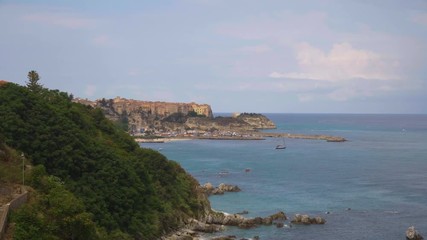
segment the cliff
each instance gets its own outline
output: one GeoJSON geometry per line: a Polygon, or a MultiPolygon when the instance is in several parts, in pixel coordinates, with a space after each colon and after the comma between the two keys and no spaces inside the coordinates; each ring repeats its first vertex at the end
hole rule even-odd
{"type": "Polygon", "coordinates": [[[126,123],[130,132],[135,133],[140,133],[146,131],[158,130],[163,128],[162,122],[175,122],[180,123],[181,119],[191,116],[205,117],[211,119],[213,116],[212,111],[210,106],[206,104],[187,103],[156,102],[134,100],[117,97],[114,99],[101,99],[93,101],[77,98],[72,101],[95,107],[98,107],[102,109],[108,118],[114,121],[119,122],[126,123]]]}
{"type": "Polygon", "coordinates": [[[130,132],[134,134],[161,132],[170,132],[183,133],[189,130],[196,130],[213,132],[214,131],[253,131],[259,129],[265,129],[276,128],[273,122],[261,114],[247,113],[240,114],[232,117],[219,117],[213,118],[212,110],[210,106],[206,104],[188,103],[180,103],[158,102],[142,101],[117,97],[114,99],[102,99],[94,101],[77,98],[73,101],[94,107],[98,107],[102,109],[108,118],[120,124],[130,132]]]}

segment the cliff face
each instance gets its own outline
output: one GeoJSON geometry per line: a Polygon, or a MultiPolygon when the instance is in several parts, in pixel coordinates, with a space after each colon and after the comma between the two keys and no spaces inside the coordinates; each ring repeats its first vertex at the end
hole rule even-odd
{"type": "Polygon", "coordinates": [[[126,123],[130,131],[134,133],[141,133],[145,131],[164,130],[168,130],[178,128],[190,116],[194,116],[203,117],[209,119],[213,118],[211,107],[207,104],[187,103],[156,102],[146,101],[142,101],[117,97],[114,99],[102,99],[94,101],[77,98],[73,101],[94,107],[98,107],[104,110],[104,112],[108,118],[114,121],[126,123]]]}
{"type": "Polygon", "coordinates": [[[172,132],[182,133],[188,130],[215,131],[252,131],[258,129],[268,129],[276,127],[273,122],[261,114],[245,113],[231,117],[221,117],[213,118],[212,109],[208,104],[156,102],[142,101],[120,98],[113,99],[104,99],[93,101],[82,99],[76,99],[73,101],[88,105],[101,108],[109,119],[124,124],[129,131],[136,134],[146,132],[172,132]]]}
{"type": "Polygon", "coordinates": [[[188,113],[193,112],[206,117],[212,118],[212,111],[210,106],[206,104],[188,103],[180,103],[160,102],[140,101],[136,100],[117,97],[117,98],[108,101],[104,99],[96,101],[96,105],[102,107],[108,107],[113,108],[116,113],[120,114],[137,112],[150,114],[158,117],[163,118],[171,115],[177,113],[181,113],[185,115],[190,114],[188,113]]]}

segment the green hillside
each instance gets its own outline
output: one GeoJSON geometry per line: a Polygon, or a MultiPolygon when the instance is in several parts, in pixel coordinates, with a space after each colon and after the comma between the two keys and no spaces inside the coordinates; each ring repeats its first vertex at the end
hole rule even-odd
{"type": "MultiPolygon", "coordinates": [[[[33,89],[10,83],[0,85],[0,140],[8,146],[24,153],[34,166],[31,183],[38,193],[59,201],[63,195],[68,204],[58,203],[60,209],[74,203],[76,209],[68,209],[76,219],[80,213],[79,225],[86,223],[91,238],[109,238],[107,234],[124,237],[128,234],[136,239],[154,239],[178,227],[189,217],[200,217],[208,207],[209,203],[197,190],[198,183],[175,162],[167,160],[164,156],[153,150],[143,149],[126,133],[109,120],[105,118],[101,110],[71,102],[72,96],[57,90],[33,89]]],[[[63,240],[62,232],[40,223],[27,231],[46,232],[63,240]]],[[[35,196],[34,204],[47,214],[49,209],[54,207],[42,197],[35,196]]],[[[69,239],[82,239],[86,237],[78,235],[69,236],[69,239]]],[[[17,225],[24,219],[16,217],[17,225]]],[[[72,226],[69,234],[73,234],[72,226]]]]}

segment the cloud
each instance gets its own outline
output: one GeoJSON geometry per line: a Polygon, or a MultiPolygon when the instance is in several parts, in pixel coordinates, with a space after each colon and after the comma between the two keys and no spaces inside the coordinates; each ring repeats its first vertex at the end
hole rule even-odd
{"type": "Polygon", "coordinates": [[[307,43],[301,43],[296,48],[296,58],[300,71],[296,72],[288,72],[284,73],[276,72],[272,72],[269,76],[273,78],[307,79],[329,81],[337,81],[355,79],[386,80],[394,80],[400,77],[395,73],[393,69],[399,66],[398,61],[384,57],[374,52],[366,50],[353,48],[349,43],[334,44],[329,52],[325,52],[320,49],[314,47],[307,43]]]}
{"type": "Polygon", "coordinates": [[[22,16],[24,17],[22,18],[27,21],[36,22],[41,23],[47,25],[53,25],[71,29],[76,29],[89,28],[95,25],[95,22],[91,19],[79,17],[71,16],[66,15],[68,14],[50,13],[33,13],[22,16]]]}

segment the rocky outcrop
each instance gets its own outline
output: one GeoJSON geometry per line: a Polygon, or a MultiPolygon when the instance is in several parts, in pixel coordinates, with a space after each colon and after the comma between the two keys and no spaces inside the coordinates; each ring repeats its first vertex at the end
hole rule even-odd
{"type": "Polygon", "coordinates": [[[213,119],[199,118],[188,118],[185,124],[189,129],[197,129],[197,130],[213,132],[216,131],[252,131],[256,129],[246,122],[240,119],[229,117],[217,117],[213,119]]]}
{"type": "Polygon", "coordinates": [[[296,214],[292,220],[291,223],[296,224],[302,224],[306,225],[315,224],[325,224],[326,222],[327,221],[319,216],[312,218],[309,217],[311,216],[304,214],[305,215],[297,214],[296,214]]]}
{"type": "Polygon", "coordinates": [[[207,195],[221,195],[225,193],[226,192],[238,192],[242,190],[237,186],[235,185],[230,185],[222,183],[217,187],[215,187],[210,183],[206,183],[206,184],[202,186],[207,195]]]}
{"type": "Polygon", "coordinates": [[[102,108],[107,117],[125,127],[132,133],[137,134],[144,132],[175,132],[178,134],[182,134],[189,130],[193,130],[206,132],[225,131],[236,131],[240,132],[251,131],[258,129],[263,129],[276,128],[273,122],[261,114],[249,113],[240,114],[233,117],[219,117],[213,118],[212,109],[208,104],[186,103],[156,102],[133,100],[118,97],[114,99],[100,99],[95,101],[91,101],[87,99],[76,98],[72,101],[95,107],[102,108]]]}
{"type": "Polygon", "coordinates": [[[409,240],[420,240],[424,239],[417,231],[414,226],[409,227],[406,231],[406,239],[409,240]]]}
{"type": "Polygon", "coordinates": [[[164,123],[178,123],[181,125],[189,117],[195,116],[208,118],[209,119],[213,118],[212,110],[209,104],[186,103],[182,103],[142,101],[117,97],[113,99],[99,99],[95,101],[91,101],[87,99],[76,98],[72,101],[83,104],[101,108],[109,119],[118,122],[126,123],[128,126],[130,131],[139,133],[148,130],[153,130],[165,128],[164,123]]]}
{"type": "MultiPolygon", "coordinates": [[[[278,223],[287,219],[285,213],[281,212],[274,214],[264,218],[259,217],[253,218],[246,218],[241,216],[237,214],[229,214],[218,212],[212,210],[206,217],[203,221],[193,219],[189,221],[185,228],[179,230],[172,234],[165,236],[160,239],[165,240],[187,240],[198,239],[198,232],[210,233],[224,230],[224,226],[238,226],[236,227],[247,229],[256,227],[260,225],[272,225],[275,221],[279,221],[278,223]]],[[[218,239],[235,239],[235,236],[224,236],[218,239]]]]}
{"type": "Polygon", "coordinates": [[[284,212],[279,212],[275,214],[263,218],[259,217],[251,218],[246,218],[238,214],[228,214],[220,212],[212,212],[205,221],[210,224],[215,224],[231,226],[237,226],[240,228],[249,229],[261,225],[272,225],[274,221],[279,220],[286,220],[287,218],[284,212]]]}
{"type": "Polygon", "coordinates": [[[261,114],[253,113],[242,113],[244,114],[239,114],[236,116],[234,117],[245,122],[255,129],[275,129],[276,127],[276,125],[269,119],[265,116],[261,114]]]}
{"type": "Polygon", "coordinates": [[[233,235],[228,235],[230,236],[225,236],[215,237],[210,240],[233,240],[237,239],[237,237],[233,235]]]}
{"type": "Polygon", "coordinates": [[[205,131],[232,131],[245,132],[254,131],[258,129],[272,129],[276,128],[275,124],[269,119],[265,116],[261,114],[251,113],[243,113],[245,114],[235,115],[232,117],[217,117],[212,119],[200,118],[188,118],[185,123],[187,127],[193,129],[197,129],[205,131]]]}

